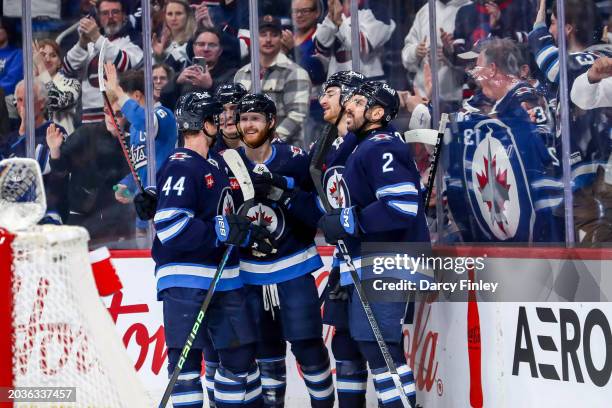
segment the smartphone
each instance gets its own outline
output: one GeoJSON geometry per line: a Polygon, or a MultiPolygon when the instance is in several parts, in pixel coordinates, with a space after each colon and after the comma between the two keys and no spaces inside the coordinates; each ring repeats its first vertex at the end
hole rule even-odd
{"type": "Polygon", "coordinates": [[[207,70],[206,59],[203,57],[196,57],[198,56],[194,57],[194,61],[195,65],[199,66],[204,74],[207,70]]]}

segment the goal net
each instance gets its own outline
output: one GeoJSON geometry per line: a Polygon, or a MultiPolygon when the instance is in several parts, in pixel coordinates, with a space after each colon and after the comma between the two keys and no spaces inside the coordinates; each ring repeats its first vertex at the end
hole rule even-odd
{"type": "Polygon", "coordinates": [[[121,341],[110,316],[98,295],[89,261],[87,244],[89,236],[84,228],[69,226],[32,226],[17,231],[4,224],[9,230],[0,228],[0,330],[0,387],[73,387],[72,402],[57,400],[60,404],[38,403],[33,393],[26,406],[105,407],[139,407],[152,406],[121,341]]]}

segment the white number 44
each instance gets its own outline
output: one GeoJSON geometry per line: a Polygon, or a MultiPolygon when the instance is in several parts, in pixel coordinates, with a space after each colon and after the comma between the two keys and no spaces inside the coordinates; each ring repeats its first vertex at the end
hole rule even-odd
{"type": "Polygon", "coordinates": [[[162,189],[162,193],[163,191],[167,197],[171,191],[172,190],[176,191],[178,196],[182,195],[184,189],[184,185],[185,177],[180,177],[178,181],[173,185],[172,184],[172,176],[168,177],[162,189]]]}

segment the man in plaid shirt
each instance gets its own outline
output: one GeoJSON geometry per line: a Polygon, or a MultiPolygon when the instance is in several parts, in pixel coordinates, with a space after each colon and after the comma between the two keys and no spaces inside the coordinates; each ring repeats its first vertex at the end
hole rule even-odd
{"type": "MultiPolygon", "coordinates": [[[[288,143],[304,147],[303,124],[309,110],[311,82],[307,72],[281,52],[281,24],[279,18],[267,15],[260,19],[259,27],[260,49],[260,59],[262,83],[262,92],[266,94],[274,101],[277,108],[277,116],[278,124],[276,128],[277,137],[288,143]]],[[[251,67],[249,63],[236,72],[234,82],[242,84],[247,90],[252,91],[251,76],[251,67]]]]}

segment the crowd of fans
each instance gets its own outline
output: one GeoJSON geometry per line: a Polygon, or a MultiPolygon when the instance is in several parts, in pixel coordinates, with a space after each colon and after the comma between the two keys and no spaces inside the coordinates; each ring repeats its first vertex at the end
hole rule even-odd
{"type": "MultiPolygon", "coordinates": [[[[425,1],[359,1],[359,42],[360,70],[369,80],[385,79],[400,91],[402,111],[395,125],[401,133],[409,129],[432,128],[432,84],[437,76],[441,110],[452,114],[441,164],[446,176],[438,194],[444,205],[444,220],[433,223],[443,227],[437,239],[459,241],[563,242],[564,209],[561,140],[560,56],[558,46],[556,3],[544,0],[435,0],[438,73],[432,73],[429,4],[425,1]],[[500,143],[505,154],[495,154],[496,143],[500,143]]],[[[250,40],[248,0],[153,0],[152,78],[143,78],[143,37],[140,0],[33,0],[35,124],[36,156],[44,173],[51,217],[66,223],[87,226],[95,242],[116,242],[142,235],[147,226],[137,223],[130,204],[135,191],[117,138],[124,137],[138,170],[146,169],[145,137],[145,81],[153,81],[154,128],[157,135],[180,96],[193,91],[216,92],[222,85],[238,83],[251,90],[250,40]],[[98,66],[104,63],[117,123],[112,119],[99,90],[98,66]]],[[[350,0],[259,0],[259,63],[262,90],[275,101],[278,113],[277,139],[307,149],[325,127],[319,97],[324,80],[335,72],[352,68],[350,0]]],[[[569,108],[570,158],[577,241],[590,244],[612,241],[612,171],[610,161],[612,134],[612,37],[606,29],[610,10],[606,2],[593,0],[565,0],[569,108]]],[[[21,37],[20,0],[2,0],[0,27],[0,158],[25,155],[24,68],[21,37]]],[[[156,139],[158,168],[164,155],[178,141],[156,139]]],[[[415,145],[423,178],[427,178],[427,150],[415,145]]]]}

